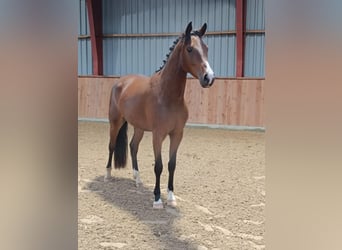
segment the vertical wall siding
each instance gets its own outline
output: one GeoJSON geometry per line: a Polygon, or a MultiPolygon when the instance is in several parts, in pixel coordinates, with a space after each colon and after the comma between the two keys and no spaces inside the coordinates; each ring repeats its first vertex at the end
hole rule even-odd
{"type": "Polygon", "coordinates": [[[92,61],[91,46],[90,39],[86,38],[88,39],[79,39],[78,42],[78,74],[81,75],[91,75],[92,73],[92,61]]]}
{"type": "MultiPolygon", "coordinates": [[[[118,38],[104,38],[103,42],[104,54],[104,75],[123,75],[133,73],[148,75],[150,75],[156,71],[163,63],[166,58],[166,54],[169,52],[169,48],[177,37],[146,37],[142,38],[138,37],[122,37],[118,38]]],[[[208,59],[210,64],[217,76],[234,76],[235,72],[235,63],[236,59],[235,46],[235,36],[224,35],[216,36],[209,35],[204,38],[204,42],[209,46],[208,59]]]]}
{"type": "Polygon", "coordinates": [[[264,77],[265,73],[264,64],[264,44],[265,38],[263,34],[248,34],[246,37],[245,44],[246,48],[245,49],[245,76],[250,77],[264,77]]]}
{"type": "MultiPolygon", "coordinates": [[[[245,44],[245,60],[244,75],[248,77],[265,77],[265,70],[264,66],[265,64],[264,58],[265,50],[265,34],[250,34],[246,33],[245,44]]],[[[246,30],[265,30],[265,17],[264,10],[265,12],[264,4],[264,0],[247,0],[246,18],[246,30]]]]}
{"type": "Polygon", "coordinates": [[[142,34],[157,33],[179,33],[183,31],[189,21],[193,21],[194,26],[198,27],[207,21],[209,31],[235,30],[235,0],[119,0],[115,1],[111,0],[103,0],[103,34],[133,34],[138,33],[142,34]]]}
{"type": "Polygon", "coordinates": [[[264,4],[264,0],[247,0],[246,3],[247,3],[246,16],[246,29],[249,30],[264,30],[265,28],[265,12],[264,14],[265,9],[264,4]]]}
{"type": "Polygon", "coordinates": [[[221,35],[217,36],[209,35],[203,38],[204,42],[208,45],[209,50],[208,51],[208,60],[216,76],[223,77],[231,77],[235,76],[236,70],[236,35],[221,35]]]}
{"type": "Polygon", "coordinates": [[[123,75],[133,73],[148,75],[150,75],[156,71],[162,64],[163,60],[166,59],[166,55],[169,51],[169,47],[177,37],[132,37],[108,38],[103,38],[104,58],[104,75],[123,75]]]}
{"type": "MultiPolygon", "coordinates": [[[[189,111],[189,123],[215,124],[264,127],[264,80],[256,80],[236,79],[232,80],[222,79],[217,79],[214,85],[209,89],[201,88],[197,79],[188,79],[185,91],[185,98],[189,111]]],[[[108,104],[111,87],[115,84],[117,78],[105,77],[89,77],[80,77],[78,80],[78,116],[84,118],[103,118],[107,119],[108,115],[108,104]]]]}
{"type": "MultiPolygon", "coordinates": [[[[86,39],[78,39],[78,74],[81,75],[87,75],[92,74],[92,63],[91,46],[90,39],[88,38],[86,39]]],[[[79,5],[79,35],[88,35],[90,34],[89,29],[89,25],[86,4],[86,0],[80,0],[79,5]]]]}
{"type": "MultiPolygon", "coordinates": [[[[235,0],[160,0],[103,0],[103,34],[140,34],[179,33],[183,32],[189,21],[193,21],[194,28],[199,28],[204,22],[208,23],[208,31],[222,31],[235,30],[235,0]]],[[[172,37],[112,37],[104,38],[103,42],[104,70],[104,75],[123,75],[131,73],[137,73],[146,75],[150,75],[161,66],[164,59],[165,59],[170,47],[177,36],[172,37]]],[[[236,56],[235,49],[236,44],[235,39],[235,35],[208,35],[204,41],[208,44],[209,50],[209,62],[217,76],[226,77],[231,77],[235,75],[235,61],[236,56]]]]}
{"type": "MultiPolygon", "coordinates": [[[[193,25],[197,28],[205,22],[208,22],[208,31],[222,31],[235,30],[235,23],[236,15],[235,10],[236,4],[234,0],[117,0],[103,0],[103,34],[139,34],[162,33],[181,33],[189,21],[193,21],[193,25]]],[[[160,67],[172,43],[177,37],[169,37],[109,38],[103,38],[104,74],[117,76],[132,73],[150,75],[160,67]]],[[[236,69],[236,40],[235,35],[209,35],[204,38],[209,47],[209,62],[218,77],[234,77],[236,69]]],[[[265,41],[265,34],[246,34],[245,47],[245,63],[244,74],[248,77],[264,77],[265,73],[264,65],[265,41]]],[[[246,0],[246,30],[265,30],[264,0],[246,0]]],[[[86,39],[79,39],[78,58],[78,75],[85,75],[92,74],[91,39],[86,39]]],[[[89,35],[89,28],[86,4],[86,0],[79,0],[79,35],[89,35]]]]}
{"type": "Polygon", "coordinates": [[[80,12],[79,21],[79,35],[89,35],[89,31],[88,18],[86,4],[86,0],[80,0],[79,5],[79,14],[80,12]]]}

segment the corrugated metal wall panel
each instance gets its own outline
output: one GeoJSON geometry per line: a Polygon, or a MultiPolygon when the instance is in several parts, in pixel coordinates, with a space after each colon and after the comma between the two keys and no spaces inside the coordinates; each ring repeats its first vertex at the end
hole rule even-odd
{"type": "Polygon", "coordinates": [[[246,41],[245,43],[246,47],[245,52],[245,76],[250,77],[264,77],[265,75],[265,69],[264,56],[265,52],[264,45],[265,38],[263,34],[250,34],[246,37],[246,41]]]}
{"type": "MultiPolygon", "coordinates": [[[[91,46],[90,39],[88,38],[86,39],[78,39],[78,74],[81,75],[87,75],[92,74],[92,63],[91,46]]],[[[80,0],[79,5],[79,35],[90,35],[89,28],[87,10],[86,4],[86,0],[80,0]]]]}
{"type": "Polygon", "coordinates": [[[91,75],[92,73],[92,64],[91,45],[89,37],[88,39],[79,39],[78,42],[78,74],[81,75],[91,75]]]}
{"type": "MultiPolygon", "coordinates": [[[[235,30],[235,0],[190,0],[186,1],[182,0],[120,0],[116,1],[110,0],[103,0],[103,30],[104,34],[138,34],[179,33],[183,32],[188,22],[193,21],[194,28],[199,28],[204,22],[208,22],[208,31],[235,30]]],[[[161,66],[173,42],[178,37],[143,37],[139,38],[129,37],[113,37],[109,38],[104,38],[103,46],[104,60],[104,75],[123,75],[131,73],[137,73],[146,75],[150,75],[161,66]]],[[[235,35],[217,35],[215,36],[208,36],[205,40],[209,47],[209,61],[216,75],[224,77],[235,75],[235,35]]]]}
{"type": "Polygon", "coordinates": [[[208,60],[216,76],[221,77],[231,77],[235,76],[236,68],[236,42],[235,35],[224,35],[216,36],[208,35],[210,36],[205,36],[203,40],[207,44],[209,49],[208,54],[208,60]]]}
{"type": "Polygon", "coordinates": [[[86,0],[80,0],[79,5],[79,14],[80,12],[79,21],[79,35],[89,35],[89,31],[88,18],[86,4],[86,0]]]}
{"type": "MultiPolygon", "coordinates": [[[[195,28],[207,22],[209,31],[235,30],[235,16],[236,0],[115,0],[103,0],[103,34],[168,33],[179,33],[183,31],[188,21],[192,20],[195,28]]],[[[105,38],[103,42],[104,64],[104,75],[123,75],[129,73],[138,73],[150,75],[161,65],[169,48],[176,37],[157,37],[153,38],[146,37],[142,38],[105,38]]],[[[208,36],[207,42],[209,47],[209,61],[217,76],[226,77],[231,77],[235,76],[236,46],[235,35],[219,35],[217,36],[208,36]]],[[[245,45],[245,76],[264,76],[264,35],[247,34],[245,45]],[[257,62],[261,65],[253,65],[257,62]]],[[[246,30],[265,30],[264,0],[247,0],[246,30]]],[[[91,74],[91,45],[89,39],[79,39],[79,75],[91,74]]],[[[79,25],[79,35],[89,35],[89,29],[86,5],[86,0],[80,0],[79,5],[80,10],[79,25]]]]}
{"type": "MultiPolygon", "coordinates": [[[[122,75],[134,73],[148,75],[153,74],[163,63],[166,58],[166,54],[169,52],[169,48],[177,37],[149,37],[145,38],[127,37],[113,39],[111,38],[105,38],[103,43],[104,55],[104,75],[122,75]]],[[[211,35],[204,38],[209,48],[209,62],[215,72],[216,76],[227,76],[232,77],[235,73],[235,63],[236,59],[235,46],[235,36],[228,35],[216,36],[215,37],[211,35]]]]}
{"type": "Polygon", "coordinates": [[[169,52],[169,48],[177,37],[122,37],[118,38],[105,38],[103,43],[104,57],[104,75],[112,75],[139,74],[150,75],[156,71],[162,64],[162,61],[166,58],[166,54],[169,52]]]}
{"type": "MultiPolygon", "coordinates": [[[[244,75],[248,77],[265,77],[265,63],[264,59],[265,49],[265,34],[248,34],[247,32],[245,43],[245,60],[244,75]]],[[[264,0],[247,0],[246,19],[246,30],[265,30],[265,12],[264,0]]]]}
{"type": "Polygon", "coordinates": [[[249,30],[264,30],[265,28],[265,15],[264,10],[265,12],[264,0],[247,0],[246,19],[246,29],[249,30]]]}
{"type": "MultiPolygon", "coordinates": [[[[123,75],[131,73],[150,75],[156,71],[163,63],[163,60],[166,59],[166,55],[169,51],[169,48],[177,37],[148,37],[144,38],[130,37],[123,37],[119,38],[105,38],[103,43],[104,55],[104,75],[123,75]]],[[[228,35],[214,36],[210,35],[205,37],[204,41],[209,46],[209,62],[215,72],[216,76],[227,76],[231,77],[235,75],[235,67],[236,55],[235,50],[236,44],[234,35],[228,35]]]]}
{"type": "Polygon", "coordinates": [[[115,1],[111,0],[103,0],[103,30],[104,34],[131,34],[140,33],[144,34],[153,33],[176,33],[181,32],[189,21],[193,21],[193,24],[199,26],[206,22],[208,23],[208,30],[212,31],[231,30],[235,30],[235,0],[190,0],[186,1],[182,0],[119,0],[115,1]]]}

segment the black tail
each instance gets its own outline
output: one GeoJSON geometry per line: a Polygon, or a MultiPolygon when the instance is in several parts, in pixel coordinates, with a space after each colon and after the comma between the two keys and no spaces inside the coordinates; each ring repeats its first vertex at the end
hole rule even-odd
{"type": "Polygon", "coordinates": [[[126,166],[127,156],[127,146],[128,142],[127,137],[127,126],[128,128],[127,122],[125,122],[120,129],[116,139],[115,149],[114,150],[114,162],[115,168],[123,168],[126,166]]]}

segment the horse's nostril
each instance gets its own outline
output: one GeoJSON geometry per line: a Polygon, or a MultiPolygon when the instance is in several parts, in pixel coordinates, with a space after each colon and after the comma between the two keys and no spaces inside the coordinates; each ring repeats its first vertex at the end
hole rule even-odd
{"type": "Polygon", "coordinates": [[[204,76],[204,80],[207,84],[209,81],[209,79],[208,74],[205,74],[204,76]]]}

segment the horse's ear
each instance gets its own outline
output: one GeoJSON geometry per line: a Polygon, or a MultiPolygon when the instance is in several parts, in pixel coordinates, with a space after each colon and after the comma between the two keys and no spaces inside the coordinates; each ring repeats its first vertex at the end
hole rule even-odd
{"type": "Polygon", "coordinates": [[[207,28],[207,23],[204,23],[200,30],[199,29],[198,34],[201,38],[205,33],[207,28]]]}
{"type": "Polygon", "coordinates": [[[188,42],[190,40],[192,28],[192,22],[189,22],[189,23],[186,28],[185,33],[185,41],[188,42]]]}

